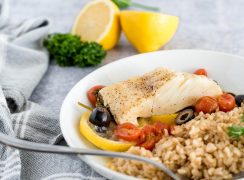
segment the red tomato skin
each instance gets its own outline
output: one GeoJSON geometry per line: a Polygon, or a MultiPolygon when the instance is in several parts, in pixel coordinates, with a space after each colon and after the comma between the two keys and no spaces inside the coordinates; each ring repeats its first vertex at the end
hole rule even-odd
{"type": "Polygon", "coordinates": [[[137,128],[134,124],[128,122],[126,123],[121,124],[116,127],[114,132],[115,136],[116,136],[121,139],[128,141],[138,141],[141,135],[141,129],[137,128]]]}
{"type": "Polygon", "coordinates": [[[155,136],[154,138],[150,139],[149,139],[141,144],[139,146],[151,151],[152,150],[154,149],[155,145],[158,141],[155,139],[159,139],[155,136]]]}
{"type": "Polygon", "coordinates": [[[147,125],[142,128],[142,132],[141,137],[137,144],[138,146],[143,147],[148,150],[150,150],[154,149],[156,143],[163,137],[164,133],[164,129],[168,129],[166,130],[170,131],[170,126],[166,124],[159,122],[157,122],[151,125],[147,125]]]}
{"type": "Polygon", "coordinates": [[[194,73],[194,74],[199,75],[201,75],[208,76],[207,71],[205,69],[201,68],[199,69],[197,69],[194,73]]]}
{"type": "Polygon", "coordinates": [[[152,125],[154,125],[155,129],[158,134],[163,133],[164,133],[164,129],[167,129],[168,132],[170,132],[170,126],[166,124],[160,122],[156,122],[152,125]]]}
{"type": "Polygon", "coordinates": [[[87,91],[87,97],[91,104],[94,106],[96,105],[97,99],[95,93],[99,90],[105,87],[106,86],[101,85],[97,85],[95,86],[94,86],[87,91]]]}
{"type": "Polygon", "coordinates": [[[204,113],[211,113],[215,112],[218,108],[218,104],[216,99],[212,97],[208,96],[205,96],[201,98],[196,102],[195,107],[195,111],[198,113],[202,111],[204,113]]]}
{"type": "Polygon", "coordinates": [[[235,98],[233,95],[227,93],[223,93],[225,94],[220,95],[217,99],[220,111],[226,112],[230,111],[234,109],[236,105],[235,98]]]}

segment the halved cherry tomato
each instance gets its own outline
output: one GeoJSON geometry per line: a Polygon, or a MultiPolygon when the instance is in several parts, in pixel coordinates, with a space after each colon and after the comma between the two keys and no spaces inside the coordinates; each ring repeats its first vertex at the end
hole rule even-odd
{"type": "Polygon", "coordinates": [[[166,130],[170,131],[170,126],[166,124],[160,122],[156,122],[152,125],[154,125],[155,129],[158,134],[163,133],[164,133],[164,129],[168,129],[166,130]]]}
{"type": "Polygon", "coordinates": [[[170,126],[166,124],[159,122],[157,122],[151,125],[147,125],[142,128],[142,132],[139,140],[137,144],[139,146],[143,147],[148,150],[152,150],[155,146],[156,143],[163,137],[164,133],[164,129],[168,129],[166,130],[170,131],[170,126]]]}
{"type": "Polygon", "coordinates": [[[134,124],[128,122],[126,123],[121,124],[116,127],[114,132],[115,136],[116,136],[121,139],[128,141],[138,141],[141,134],[141,129],[137,128],[134,124]]]}
{"type": "Polygon", "coordinates": [[[115,129],[114,134],[119,138],[128,141],[136,141],[138,146],[144,147],[144,148],[148,150],[152,150],[155,146],[156,143],[163,137],[164,133],[164,129],[167,129],[169,132],[169,134],[171,130],[171,126],[168,125],[160,122],[154,122],[156,123],[146,125],[141,129],[137,128],[136,126],[131,123],[125,123],[118,125],[115,129]]]}
{"type": "Polygon", "coordinates": [[[138,146],[143,147],[148,150],[153,150],[155,146],[155,144],[163,137],[159,135],[155,136],[150,136],[150,138],[147,138],[145,142],[142,143],[138,146]]]}
{"type": "Polygon", "coordinates": [[[230,111],[235,108],[236,105],[235,98],[233,95],[227,93],[223,93],[225,94],[220,95],[217,99],[219,107],[220,110],[226,112],[230,111]]]}
{"type": "Polygon", "coordinates": [[[157,142],[161,139],[162,135],[162,133],[158,134],[156,129],[155,126],[151,125],[147,125],[142,128],[142,134],[141,134],[139,142],[137,144],[138,146],[143,147],[148,150],[152,150],[155,146],[156,142],[157,142]]]}
{"type": "Polygon", "coordinates": [[[106,86],[101,85],[97,85],[95,86],[94,86],[88,90],[87,95],[88,98],[90,102],[93,106],[95,106],[97,101],[97,97],[96,97],[99,90],[105,87],[106,86]]]}
{"type": "Polygon", "coordinates": [[[218,103],[216,99],[212,97],[208,96],[205,96],[201,98],[196,102],[195,107],[196,112],[198,113],[202,111],[204,113],[210,113],[215,112],[218,107],[218,103]]]}
{"type": "Polygon", "coordinates": [[[201,68],[199,69],[197,69],[194,73],[194,74],[199,75],[201,75],[208,76],[207,71],[205,69],[201,68]]]}

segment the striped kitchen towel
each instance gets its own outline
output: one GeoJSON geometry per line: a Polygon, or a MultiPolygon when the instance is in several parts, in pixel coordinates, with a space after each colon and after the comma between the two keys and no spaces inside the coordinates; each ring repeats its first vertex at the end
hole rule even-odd
{"type": "MultiPolygon", "coordinates": [[[[49,21],[44,19],[33,19],[18,23],[13,23],[8,17],[8,0],[0,1],[0,132],[17,138],[40,143],[57,144],[62,138],[61,131],[59,125],[58,115],[28,100],[32,92],[41,79],[48,67],[48,54],[45,49],[41,46],[41,40],[47,35],[49,27],[49,21]]],[[[103,179],[91,169],[82,161],[76,156],[72,156],[52,154],[45,154],[21,151],[16,149],[5,146],[0,144],[0,179],[11,179],[9,180],[21,179],[25,180],[32,179],[34,180],[43,179],[49,180],[54,179],[103,179]]]]}

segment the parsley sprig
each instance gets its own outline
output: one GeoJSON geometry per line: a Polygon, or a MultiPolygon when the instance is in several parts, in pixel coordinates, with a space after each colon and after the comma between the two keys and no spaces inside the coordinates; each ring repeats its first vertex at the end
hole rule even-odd
{"type": "Polygon", "coordinates": [[[95,42],[89,42],[81,41],[79,36],[74,35],[70,34],[61,34],[57,33],[57,34],[50,35],[45,39],[43,44],[48,50],[50,54],[51,58],[55,59],[58,65],[63,66],[73,66],[75,65],[80,67],[93,66],[98,65],[104,59],[106,55],[106,51],[103,50],[102,46],[95,42]]]}

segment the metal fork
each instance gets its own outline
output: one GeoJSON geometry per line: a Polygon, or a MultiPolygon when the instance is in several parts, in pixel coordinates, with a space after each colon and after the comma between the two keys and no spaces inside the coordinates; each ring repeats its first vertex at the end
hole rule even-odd
{"type": "MultiPolygon", "coordinates": [[[[157,162],[148,158],[143,157],[136,155],[125,153],[113,152],[109,151],[95,150],[89,149],[73,148],[65,146],[53,145],[37,143],[27,141],[18,139],[4,134],[0,133],[0,143],[12,147],[19,149],[30,151],[46,153],[67,154],[72,154],[89,155],[98,156],[115,157],[136,160],[151,164],[163,171],[166,174],[175,180],[188,180],[189,178],[177,175],[173,171],[168,168],[162,163],[157,162]]],[[[244,172],[235,175],[233,179],[243,179],[244,177],[244,172]]]]}
{"type": "Polygon", "coordinates": [[[49,153],[68,154],[72,154],[89,155],[98,156],[115,157],[136,160],[151,164],[160,169],[166,174],[175,180],[181,180],[182,178],[177,175],[163,164],[147,158],[136,155],[125,153],[113,152],[109,151],[97,150],[88,149],[74,148],[64,146],[36,143],[18,139],[4,134],[0,132],[0,143],[12,147],[19,149],[30,151],[40,152],[45,153],[49,153]]]}

